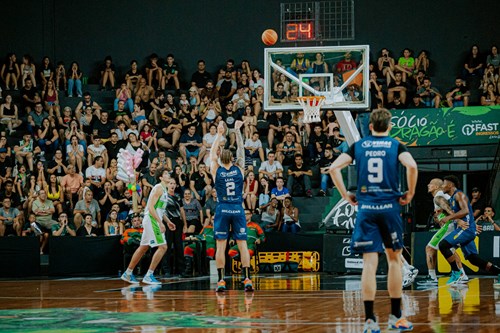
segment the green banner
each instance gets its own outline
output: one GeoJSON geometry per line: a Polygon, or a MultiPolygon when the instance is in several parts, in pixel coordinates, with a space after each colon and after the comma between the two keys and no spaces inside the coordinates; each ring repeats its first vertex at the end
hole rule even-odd
{"type": "Polygon", "coordinates": [[[482,144],[497,144],[500,138],[500,106],[476,106],[474,107],[434,108],[399,110],[391,110],[392,114],[392,125],[391,136],[408,146],[430,146],[453,145],[482,144]]]}

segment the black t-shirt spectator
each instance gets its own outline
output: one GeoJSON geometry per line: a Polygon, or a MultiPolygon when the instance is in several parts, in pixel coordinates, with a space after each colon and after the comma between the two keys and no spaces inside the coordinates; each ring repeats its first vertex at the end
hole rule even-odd
{"type": "MultiPolygon", "coordinates": [[[[190,180],[190,181],[194,181],[194,185],[196,190],[199,191],[203,190],[206,185],[207,185],[205,181],[205,177],[201,175],[200,174],[199,172],[195,172],[191,175],[190,180]]],[[[208,178],[212,180],[212,176],[211,175],[207,173],[208,177],[208,178]]]]}
{"type": "MultiPolygon", "coordinates": [[[[100,188],[97,194],[97,200],[99,205],[101,209],[101,214],[103,221],[106,219],[110,211],[113,204],[111,202],[109,198],[107,198],[103,205],[100,201],[104,198],[105,194],[105,192],[104,188],[100,188]]],[[[118,191],[114,190],[111,191],[111,196],[115,199],[119,197],[119,195],[118,191]]]]}
{"type": "MultiPolygon", "coordinates": [[[[299,168],[295,163],[291,165],[288,170],[292,171],[293,172],[300,171],[309,172],[307,171],[311,170],[309,166],[304,163],[303,162],[302,166],[299,168]]],[[[299,177],[297,178],[301,178],[304,176],[302,175],[299,177]]]]}
{"type": "Polygon", "coordinates": [[[122,140],[118,140],[115,144],[110,141],[108,141],[103,145],[106,147],[109,160],[111,161],[113,159],[117,159],[117,153],[118,155],[120,149],[123,148],[124,150],[127,144],[126,141],[122,140]]]}
{"type": "MultiPolygon", "coordinates": [[[[57,176],[58,177],[62,177],[66,175],[63,168],[62,167],[58,167],[53,174],[57,176]]],[[[52,160],[48,162],[47,169],[52,169],[59,165],[53,160],[52,160]]],[[[63,159],[62,164],[66,166],[66,164],[63,159]]]]}
{"type": "Polygon", "coordinates": [[[4,162],[0,161],[0,175],[3,177],[5,177],[7,173],[7,169],[13,167],[13,163],[12,159],[8,156],[6,156],[4,162]]]}
{"type": "Polygon", "coordinates": [[[312,132],[310,136],[309,142],[313,145],[316,150],[316,143],[319,143],[322,149],[324,149],[327,143],[328,139],[326,135],[322,132],[318,137],[315,132],[312,132]]]}
{"type": "Polygon", "coordinates": [[[109,121],[108,120],[105,124],[100,121],[95,121],[93,125],[93,130],[97,130],[97,133],[100,138],[108,139],[111,135],[111,130],[115,128],[115,124],[109,121]]]}
{"type": "Polygon", "coordinates": [[[233,113],[235,112],[228,113],[226,112],[222,114],[222,117],[228,128],[229,129],[234,129],[235,125],[235,122],[240,119],[239,114],[240,113],[233,113]]]}
{"type": "Polygon", "coordinates": [[[191,82],[195,82],[195,83],[198,88],[202,88],[206,86],[207,81],[212,79],[212,78],[211,74],[206,71],[205,70],[202,74],[198,71],[197,71],[193,73],[191,80],[191,82]]]}
{"type": "Polygon", "coordinates": [[[20,196],[19,194],[15,192],[11,192],[10,196],[9,194],[8,196],[5,191],[1,191],[0,194],[0,202],[4,202],[2,201],[6,198],[10,198],[11,200],[11,207],[12,207],[16,208],[20,206],[21,202],[20,196]]]}
{"type": "Polygon", "coordinates": [[[25,114],[24,109],[29,106],[29,107],[34,108],[34,104],[33,102],[29,102],[25,100],[24,96],[27,96],[30,100],[34,100],[35,97],[37,93],[36,88],[32,87],[30,88],[32,89],[26,89],[24,86],[21,90],[21,108],[19,111],[19,117],[24,116],[25,116],[25,114]]]}
{"type": "Polygon", "coordinates": [[[333,156],[329,158],[324,157],[323,156],[319,162],[319,167],[321,168],[328,167],[335,161],[336,157],[337,156],[333,156]]]}
{"type": "MultiPolygon", "coordinates": [[[[199,135],[195,134],[192,136],[191,137],[188,133],[181,135],[180,143],[202,143],[202,139],[199,135]]],[[[186,148],[189,152],[195,152],[200,147],[192,145],[187,145],[186,148]]]]}
{"type": "MultiPolygon", "coordinates": [[[[171,120],[172,121],[168,122],[163,119],[161,120],[159,124],[159,128],[164,129],[165,129],[171,125],[176,125],[180,124],[180,121],[176,118],[171,118],[171,120]]],[[[164,133],[162,129],[159,133],[161,138],[168,139],[172,137],[172,134],[168,134],[168,135],[164,133]]]]}
{"type": "Polygon", "coordinates": [[[273,125],[278,127],[281,126],[289,125],[291,120],[291,117],[287,114],[289,113],[283,113],[281,117],[280,118],[274,113],[275,114],[271,114],[268,120],[270,125],[273,125]]]}

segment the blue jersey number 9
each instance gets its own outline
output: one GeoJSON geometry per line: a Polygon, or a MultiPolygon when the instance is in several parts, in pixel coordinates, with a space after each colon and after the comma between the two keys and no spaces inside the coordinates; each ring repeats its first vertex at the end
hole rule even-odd
{"type": "Polygon", "coordinates": [[[383,180],[383,160],[380,158],[370,158],[368,161],[368,170],[369,174],[368,177],[368,181],[372,183],[381,183],[383,180]]]}

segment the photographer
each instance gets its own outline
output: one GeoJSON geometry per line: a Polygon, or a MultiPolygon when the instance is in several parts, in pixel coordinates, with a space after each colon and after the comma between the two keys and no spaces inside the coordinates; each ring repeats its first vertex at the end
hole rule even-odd
{"type": "Polygon", "coordinates": [[[64,212],[59,215],[58,220],[58,224],[52,226],[51,230],[52,232],[52,236],[76,236],[76,231],[69,225],[68,224],[68,218],[67,213],[64,212]]]}
{"type": "Polygon", "coordinates": [[[477,228],[476,230],[479,235],[480,232],[489,231],[500,231],[500,226],[499,222],[494,220],[495,212],[494,208],[490,206],[486,206],[484,209],[484,213],[476,219],[477,228]]]}

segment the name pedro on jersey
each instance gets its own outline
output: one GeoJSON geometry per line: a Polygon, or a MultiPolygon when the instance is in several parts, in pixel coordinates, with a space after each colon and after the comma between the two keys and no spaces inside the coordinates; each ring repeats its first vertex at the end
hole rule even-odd
{"type": "Polygon", "coordinates": [[[386,151],[365,151],[365,156],[370,157],[375,157],[386,156],[386,151]]]}

